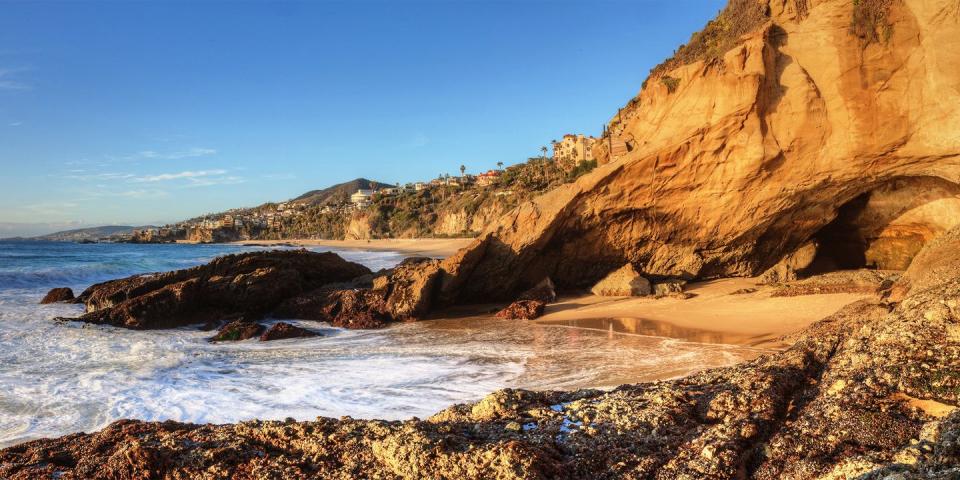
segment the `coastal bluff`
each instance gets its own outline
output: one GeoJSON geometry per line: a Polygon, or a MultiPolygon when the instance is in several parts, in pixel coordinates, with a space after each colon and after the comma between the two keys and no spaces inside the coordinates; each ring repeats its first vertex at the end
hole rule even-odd
{"type": "Polygon", "coordinates": [[[923,245],[960,221],[960,64],[960,9],[954,0],[851,1],[843,0],[733,0],[719,17],[661,68],[656,69],[639,94],[614,116],[595,154],[602,165],[586,176],[519,206],[486,231],[465,256],[475,260],[465,268],[449,264],[457,288],[444,294],[458,302],[508,298],[549,276],[560,288],[586,288],[628,262],[647,278],[703,279],[758,275],[804,245],[817,243],[817,262],[829,268],[905,268],[923,245]],[[625,152],[612,156],[606,146],[613,138],[626,143],[625,152]],[[859,24],[872,11],[873,23],[859,24]]]}

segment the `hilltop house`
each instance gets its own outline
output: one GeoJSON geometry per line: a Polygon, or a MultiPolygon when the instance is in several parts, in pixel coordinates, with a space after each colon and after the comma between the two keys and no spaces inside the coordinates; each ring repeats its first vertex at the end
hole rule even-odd
{"type": "Polygon", "coordinates": [[[590,161],[594,159],[592,151],[593,146],[597,139],[591,136],[585,136],[581,134],[565,134],[560,142],[552,142],[553,148],[553,159],[563,170],[567,171],[571,170],[579,163],[583,161],[590,161]]]}
{"type": "Polygon", "coordinates": [[[350,199],[351,203],[358,207],[363,207],[369,205],[371,201],[372,195],[374,194],[374,190],[370,189],[359,189],[351,195],[350,199]]]}
{"type": "Polygon", "coordinates": [[[502,173],[500,170],[488,170],[487,172],[481,173],[476,176],[476,185],[483,187],[493,185],[500,177],[502,173]]]}

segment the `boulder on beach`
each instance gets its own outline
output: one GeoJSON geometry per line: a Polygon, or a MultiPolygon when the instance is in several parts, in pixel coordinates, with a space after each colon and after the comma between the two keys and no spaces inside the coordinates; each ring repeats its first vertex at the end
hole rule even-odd
{"type": "Polygon", "coordinates": [[[619,269],[609,274],[595,285],[591,290],[594,295],[603,296],[645,296],[651,294],[651,285],[649,281],[638,273],[634,268],[632,264],[628,263],[619,269]]]}
{"type": "Polygon", "coordinates": [[[538,318],[543,315],[546,303],[536,300],[517,300],[495,314],[496,318],[505,319],[511,319],[530,320],[538,318]]]}
{"type": "Polygon", "coordinates": [[[72,289],[64,287],[51,289],[40,302],[40,304],[47,304],[72,301],[75,299],[72,289]]]}
{"type": "Polygon", "coordinates": [[[210,339],[211,342],[234,341],[240,341],[258,337],[264,330],[264,326],[254,322],[250,322],[242,320],[235,320],[221,327],[216,335],[210,339]]]}
{"type": "Polygon", "coordinates": [[[278,322],[266,330],[260,337],[260,341],[269,341],[286,339],[318,336],[318,334],[312,331],[284,322],[278,322]]]}
{"type": "Polygon", "coordinates": [[[665,280],[657,283],[653,285],[653,294],[658,297],[668,296],[682,293],[687,282],[683,280],[665,280]]]}
{"type": "Polygon", "coordinates": [[[161,274],[140,275],[93,285],[83,292],[79,298],[87,307],[87,313],[73,320],[136,329],[169,328],[236,317],[257,318],[274,309],[285,300],[330,284],[348,281],[370,273],[369,269],[359,264],[347,261],[333,253],[316,253],[303,250],[247,253],[220,257],[205,265],[161,274]]]}

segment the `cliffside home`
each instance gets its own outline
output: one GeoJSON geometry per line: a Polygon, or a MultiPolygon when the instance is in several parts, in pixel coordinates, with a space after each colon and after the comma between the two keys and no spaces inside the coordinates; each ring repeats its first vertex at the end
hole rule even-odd
{"type": "Polygon", "coordinates": [[[362,207],[366,206],[370,204],[372,195],[374,194],[374,190],[370,189],[358,189],[355,193],[351,195],[350,199],[352,204],[358,207],[362,207]]]}
{"type": "Polygon", "coordinates": [[[492,185],[501,177],[502,171],[498,170],[489,170],[486,172],[481,173],[476,176],[476,184],[479,186],[484,187],[492,185]]]}
{"type": "Polygon", "coordinates": [[[556,141],[552,142],[553,150],[553,160],[557,162],[560,167],[566,171],[573,169],[580,161],[589,161],[594,159],[592,151],[593,144],[598,140],[595,137],[578,134],[565,134],[560,142],[556,141]]]}

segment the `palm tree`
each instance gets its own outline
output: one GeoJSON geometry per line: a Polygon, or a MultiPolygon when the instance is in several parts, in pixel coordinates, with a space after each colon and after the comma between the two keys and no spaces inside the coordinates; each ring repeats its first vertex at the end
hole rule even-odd
{"type": "Polygon", "coordinates": [[[460,167],[461,175],[461,179],[460,177],[461,184],[465,184],[465,172],[466,168],[465,165],[462,164],[460,167]]]}
{"type": "Polygon", "coordinates": [[[541,149],[541,151],[543,155],[543,159],[546,160],[546,156],[548,151],[548,149],[546,146],[542,146],[541,149]]]}
{"type": "Polygon", "coordinates": [[[498,169],[502,169],[503,165],[503,163],[502,161],[498,161],[497,164],[498,169]]]}

